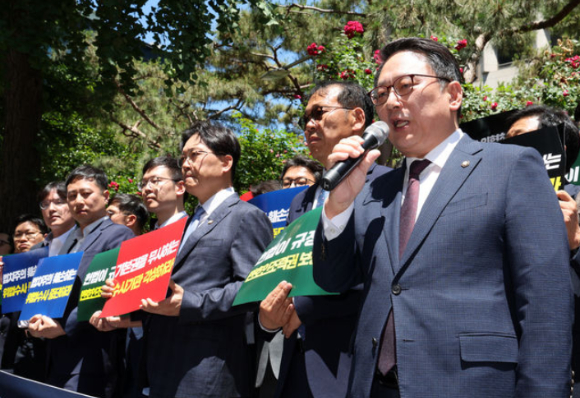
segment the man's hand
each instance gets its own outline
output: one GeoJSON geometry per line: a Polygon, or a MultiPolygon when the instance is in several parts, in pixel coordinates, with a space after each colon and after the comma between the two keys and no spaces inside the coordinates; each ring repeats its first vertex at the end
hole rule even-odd
{"type": "Polygon", "coordinates": [[[287,324],[295,310],[291,298],[287,298],[292,288],[292,284],[282,280],[274,290],[270,292],[266,298],[260,303],[259,318],[260,324],[265,328],[269,330],[276,330],[283,327],[287,324]]]}
{"type": "Polygon", "coordinates": [[[56,321],[49,317],[38,314],[29,319],[28,331],[33,337],[53,339],[66,334],[64,330],[58,321],[56,321]]]}
{"type": "Polygon", "coordinates": [[[577,203],[565,190],[559,190],[557,195],[566,226],[570,250],[574,250],[580,247],[580,230],[577,203]]]}
{"type": "Polygon", "coordinates": [[[123,325],[123,320],[118,316],[114,316],[103,318],[98,318],[103,311],[96,311],[91,317],[89,321],[91,325],[93,325],[96,329],[100,331],[105,332],[111,331],[121,327],[127,327],[123,325]]]}
{"type": "MultiPolygon", "coordinates": [[[[363,187],[365,182],[368,170],[374,162],[380,155],[380,151],[375,149],[368,152],[359,164],[330,194],[324,208],[326,216],[330,219],[346,210],[354,200],[363,187]]],[[[365,153],[361,145],[364,141],[360,136],[351,136],[351,137],[343,139],[334,147],[333,151],[328,157],[328,163],[333,165],[337,162],[347,160],[349,157],[356,158],[365,153]]]]}
{"type": "Polygon", "coordinates": [[[180,312],[184,291],[182,287],[178,285],[172,280],[170,280],[169,287],[172,292],[169,297],[159,302],[155,302],[149,298],[141,300],[141,309],[150,313],[168,316],[178,316],[180,312]]]}
{"type": "Polygon", "coordinates": [[[293,311],[288,322],[283,326],[283,333],[286,338],[288,338],[295,332],[302,323],[298,316],[296,311],[293,311]]]}
{"type": "Polygon", "coordinates": [[[114,292],[118,285],[116,281],[112,279],[107,279],[102,287],[101,297],[107,299],[113,297],[114,292]]]}

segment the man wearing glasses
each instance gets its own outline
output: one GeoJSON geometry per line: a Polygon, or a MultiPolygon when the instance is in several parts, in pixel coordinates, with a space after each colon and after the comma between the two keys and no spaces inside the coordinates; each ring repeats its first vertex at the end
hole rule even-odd
{"type": "MultiPolygon", "coordinates": [[[[325,290],[340,292],[364,282],[365,292],[357,326],[349,392],[351,397],[432,397],[459,398],[522,397],[569,397],[572,303],[569,270],[569,250],[565,227],[554,190],[546,175],[542,159],[534,149],[473,141],[457,127],[463,95],[459,67],[450,50],[432,40],[406,37],[386,45],[381,52],[384,62],[378,72],[371,95],[379,117],[389,125],[391,143],[406,156],[404,167],[378,177],[365,192],[360,177],[380,153],[370,150],[357,169],[332,192],[326,202],[313,249],[314,279],[325,290]]],[[[335,147],[329,161],[333,162],[361,155],[360,138],[352,136],[335,147]]]]}
{"type": "Polygon", "coordinates": [[[75,221],[71,213],[66,200],[66,187],[63,181],[49,183],[39,192],[38,199],[43,218],[50,232],[41,243],[34,247],[49,247],[49,256],[55,256],[69,253],[74,242],[74,238],[75,234],[73,232],[76,227],[75,221]]]}
{"type": "Polygon", "coordinates": [[[188,215],[184,209],[184,201],[186,193],[181,169],[177,159],[167,156],[162,156],[151,159],[147,162],[143,168],[143,175],[142,180],[139,186],[145,206],[150,213],[156,215],[157,219],[153,229],[164,227],[188,215]]]}
{"type": "MultiPolygon", "coordinates": [[[[283,282],[261,303],[259,317],[261,329],[271,332],[270,336],[281,329],[286,337],[284,346],[276,397],[345,397],[350,367],[350,343],[355,326],[357,309],[360,303],[361,289],[350,289],[339,296],[297,297],[291,299],[286,298],[292,287],[289,283],[283,282]]],[[[374,112],[372,103],[363,88],[353,82],[328,81],[318,83],[312,91],[302,121],[308,147],[313,157],[329,169],[331,165],[328,159],[333,147],[342,139],[355,135],[360,136],[372,122],[374,112]]],[[[288,224],[305,213],[323,204],[327,193],[316,183],[295,197],[289,210],[288,224]]],[[[389,169],[374,164],[361,179],[362,183],[369,182],[389,169]]]]}
{"type": "Polygon", "coordinates": [[[160,302],[154,302],[150,299],[142,300],[142,309],[148,313],[144,322],[145,341],[144,358],[150,397],[247,397],[251,395],[251,358],[245,336],[246,313],[252,310],[253,305],[232,307],[233,300],[244,280],[272,238],[272,227],[266,215],[256,207],[240,200],[232,186],[236,166],[240,156],[240,146],[234,134],[223,126],[205,121],[197,123],[183,133],[181,164],[186,191],[197,198],[200,204],[187,224],[174,266],[170,286],[171,292],[168,298],[160,302]]]}

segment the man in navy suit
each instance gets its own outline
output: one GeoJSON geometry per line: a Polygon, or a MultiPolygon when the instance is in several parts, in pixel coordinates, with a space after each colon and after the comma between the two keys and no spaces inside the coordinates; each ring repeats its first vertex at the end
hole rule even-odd
{"type": "MultiPolygon", "coordinates": [[[[305,296],[287,300],[286,296],[291,291],[291,285],[283,282],[261,303],[259,318],[262,328],[275,331],[281,327],[286,337],[276,393],[276,397],[323,397],[336,398],[345,397],[351,362],[350,344],[356,322],[356,317],[361,295],[361,289],[349,289],[339,296],[305,296]]],[[[303,125],[308,146],[313,157],[327,169],[331,166],[327,159],[333,148],[340,140],[354,134],[360,136],[373,120],[373,105],[363,88],[353,82],[328,81],[319,83],[312,91],[303,120],[303,125]]],[[[323,205],[323,191],[318,182],[295,197],[289,210],[288,223],[314,208],[323,205]]],[[[369,181],[386,172],[388,168],[372,165],[363,181],[369,181]]]]}
{"type": "MultiPolygon", "coordinates": [[[[365,187],[360,180],[379,152],[371,150],[354,172],[333,191],[326,202],[313,248],[314,278],[324,289],[340,292],[362,282],[366,289],[357,329],[349,390],[350,397],[433,397],[458,398],[527,397],[568,397],[570,393],[570,367],[572,300],[569,272],[569,246],[558,202],[537,151],[530,148],[474,142],[457,127],[463,92],[458,64],[447,48],[429,39],[407,38],[388,43],[381,52],[383,62],[371,94],[379,117],[389,125],[391,143],[406,156],[404,167],[383,175],[365,187]]],[[[329,158],[334,162],[363,154],[359,138],[353,137],[338,144],[329,158]]]]}
{"type": "Polygon", "coordinates": [[[122,359],[124,332],[118,331],[104,333],[96,330],[89,322],[77,322],[77,308],[81,285],[92,259],[96,254],[119,247],[122,242],[135,236],[126,226],[115,224],[107,217],[106,208],[109,197],[107,176],[102,170],[85,164],[73,170],[66,180],[67,200],[70,212],[79,226],[73,233],[76,240],[69,252],[84,252],[74,285],[62,318],[54,319],[44,316],[36,315],[29,320],[29,332],[36,337],[43,337],[49,339],[48,383],[63,388],[99,397],[112,397],[119,386],[119,378],[123,373],[122,359]]]}
{"type": "Polygon", "coordinates": [[[200,121],[183,133],[181,164],[186,190],[198,199],[200,204],[188,222],[175,263],[171,280],[169,297],[159,303],[148,299],[142,300],[142,309],[150,314],[144,321],[145,340],[144,347],[145,367],[149,385],[149,396],[157,398],[214,397],[249,397],[252,389],[252,360],[245,336],[245,315],[253,306],[231,306],[242,283],[272,238],[272,227],[265,213],[254,206],[240,200],[231,185],[240,153],[240,146],[234,134],[224,126],[200,121]]]}

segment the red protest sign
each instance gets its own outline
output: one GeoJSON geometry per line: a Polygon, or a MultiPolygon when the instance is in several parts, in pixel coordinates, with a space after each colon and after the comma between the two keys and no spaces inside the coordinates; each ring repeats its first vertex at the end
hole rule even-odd
{"type": "Polygon", "coordinates": [[[184,217],[178,221],[159,229],[129,240],[122,243],[118,257],[115,272],[116,287],[113,297],[107,300],[100,317],[115,316],[129,313],[140,309],[141,299],[150,298],[156,302],[165,299],[174,262],[178,252],[181,238],[187,219],[184,217]]]}

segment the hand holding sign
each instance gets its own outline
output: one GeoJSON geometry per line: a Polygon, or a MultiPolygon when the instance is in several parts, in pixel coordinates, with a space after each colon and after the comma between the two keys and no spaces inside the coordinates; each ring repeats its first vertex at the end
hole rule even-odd
{"type": "Polygon", "coordinates": [[[28,326],[28,331],[33,337],[40,338],[45,338],[52,339],[66,334],[59,322],[47,316],[38,314],[30,318],[28,326]]]}
{"type": "Polygon", "coordinates": [[[283,333],[286,338],[288,338],[299,328],[302,323],[298,316],[297,312],[293,311],[288,322],[283,326],[283,333]]]}
{"type": "Polygon", "coordinates": [[[123,321],[121,317],[117,316],[112,316],[104,318],[99,318],[102,311],[96,311],[92,316],[89,321],[96,329],[100,331],[105,332],[111,331],[123,327],[128,327],[123,325],[122,326],[123,321]]]}
{"type": "Polygon", "coordinates": [[[262,326],[269,330],[276,330],[283,327],[287,324],[295,310],[291,300],[288,296],[292,289],[292,285],[285,281],[281,281],[267,296],[260,304],[259,319],[262,326]]]}
{"type": "Polygon", "coordinates": [[[184,290],[181,286],[177,285],[173,280],[169,280],[169,287],[171,290],[171,295],[165,299],[159,302],[154,301],[149,298],[141,300],[141,309],[147,312],[160,315],[171,316],[178,316],[180,311],[184,290]]]}
{"type": "Polygon", "coordinates": [[[566,191],[560,190],[557,195],[566,226],[570,250],[574,250],[580,247],[580,229],[578,215],[577,203],[566,191]]]}

